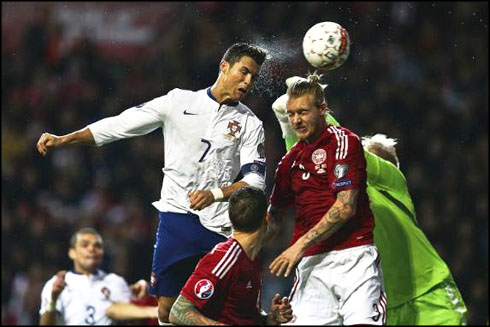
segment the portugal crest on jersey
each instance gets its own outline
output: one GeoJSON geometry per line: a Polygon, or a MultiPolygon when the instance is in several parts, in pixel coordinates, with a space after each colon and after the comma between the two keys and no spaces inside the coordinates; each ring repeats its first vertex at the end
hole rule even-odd
{"type": "Polygon", "coordinates": [[[195,284],[194,291],[196,296],[200,299],[207,299],[211,297],[213,295],[214,291],[214,286],[210,280],[206,279],[201,279],[195,284]]]}
{"type": "Polygon", "coordinates": [[[227,127],[228,133],[224,135],[226,136],[224,137],[232,138],[236,138],[236,133],[238,133],[240,132],[242,127],[241,126],[240,122],[235,120],[233,120],[229,122],[227,127]]]}

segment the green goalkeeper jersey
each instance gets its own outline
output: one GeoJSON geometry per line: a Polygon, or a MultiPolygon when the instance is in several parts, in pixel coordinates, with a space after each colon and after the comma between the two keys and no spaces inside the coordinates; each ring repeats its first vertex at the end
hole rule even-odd
{"type": "MultiPolygon", "coordinates": [[[[388,307],[394,307],[407,302],[421,295],[437,284],[452,277],[447,266],[430,243],[418,225],[412,200],[409,194],[405,177],[401,171],[393,164],[365,150],[364,152],[367,165],[367,191],[370,201],[370,206],[375,218],[374,239],[380,253],[384,281],[387,297],[388,307]]],[[[285,137],[287,151],[291,148],[297,140],[296,135],[285,137]]],[[[334,125],[340,125],[331,115],[327,115],[327,122],[334,125]]]]}

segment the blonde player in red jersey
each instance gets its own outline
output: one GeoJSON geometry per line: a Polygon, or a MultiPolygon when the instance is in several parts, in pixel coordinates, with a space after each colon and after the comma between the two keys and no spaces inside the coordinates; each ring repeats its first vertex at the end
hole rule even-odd
{"type": "Polygon", "coordinates": [[[295,82],[288,89],[287,113],[293,128],[300,140],[283,158],[277,168],[269,212],[273,222],[280,223],[290,205],[295,205],[296,213],[294,234],[289,247],[270,264],[271,274],[288,276],[297,264],[296,278],[290,298],[295,315],[290,324],[309,325],[349,325],[354,324],[381,325],[385,324],[386,300],[377,247],[373,243],[373,233],[374,221],[366,192],[366,166],[360,138],[348,129],[327,124],[325,118],[327,107],[318,75],[310,75],[308,79],[295,82]]]}

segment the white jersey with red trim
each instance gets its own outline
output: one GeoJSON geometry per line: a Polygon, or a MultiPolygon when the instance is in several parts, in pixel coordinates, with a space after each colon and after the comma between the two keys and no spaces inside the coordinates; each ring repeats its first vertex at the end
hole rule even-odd
{"type": "Polygon", "coordinates": [[[231,185],[241,172],[244,180],[249,185],[265,189],[265,174],[264,135],[263,124],[248,107],[239,102],[220,105],[212,95],[209,88],[197,91],[174,89],[167,94],[135,107],[126,110],[119,115],[103,119],[88,126],[98,146],[117,140],[147,134],[161,127],[163,132],[165,164],[163,171],[164,175],[160,200],[152,203],[158,210],[182,213],[192,212],[198,215],[202,224],[210,230],[228,236],[232,232],[227,212],[228,202],[216,202],[200,211],[194,211],[189,208],[188,193],[195,190],[207,190],[231,185]]]}
{"type": "MultiPolygon", "coordinates": [[[[114,302],[130,302],[131,296],[131,292],[127,283],[122,276],[112,273],[106,273],[100,269],[95,275],[87,275],[75,273],[71,271],[67,272],[65,276],[66,285],[56,301],[56,309],[60,314],[61,320],[59,323],[62,325],[112,325],[114,321],[107,317],[106,311],[114,302]]],[[[57,277],[53,276],[44,286],[41,295],[41,307],[39,312],[40,316],[46,312],[51,299],[51,295],[53,284],[57,277]]]]}

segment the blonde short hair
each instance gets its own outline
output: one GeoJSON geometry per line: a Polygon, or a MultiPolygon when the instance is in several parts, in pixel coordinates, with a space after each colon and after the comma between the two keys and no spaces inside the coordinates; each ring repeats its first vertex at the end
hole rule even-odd
{"type": "Polygon", "coordinates": [[[310,94],[314,95],[315,106],[319,107],[326,102],[324,94],[324,87],[320,84],[320,80],[322,76],[315,72],[308,75],[306,79],[302,78],[297,80],[290,85],[287,90],[287,94],[289,98],[295,98],[300,97],[306,94],[310,94]]]}

